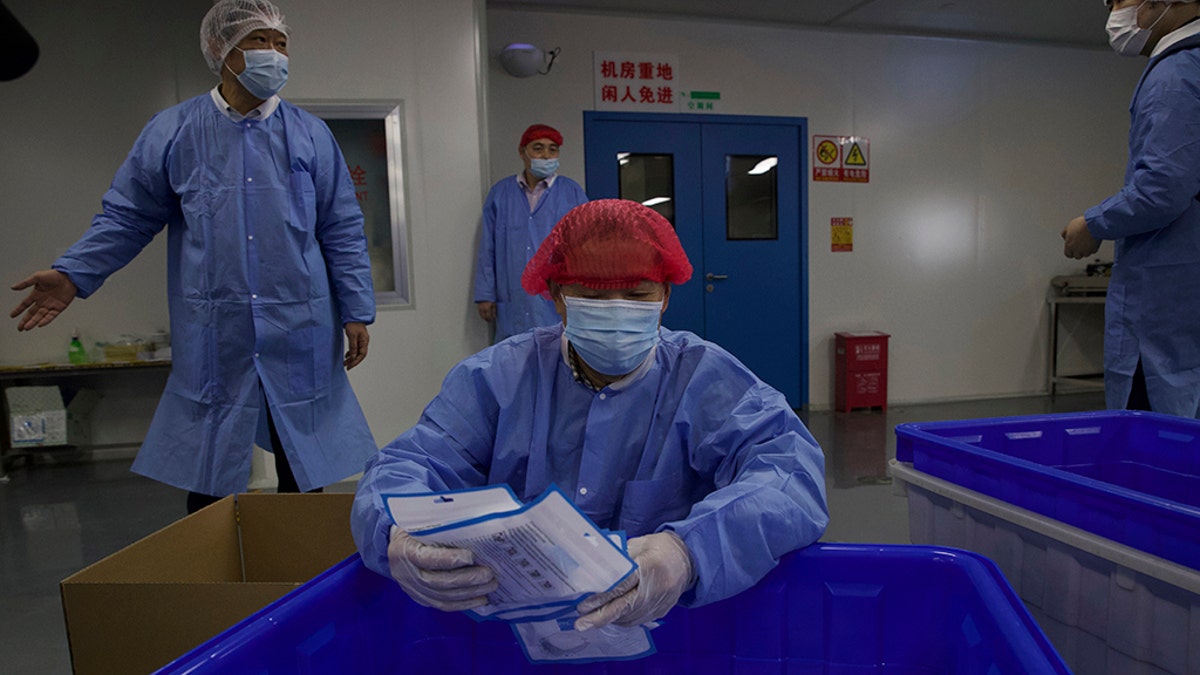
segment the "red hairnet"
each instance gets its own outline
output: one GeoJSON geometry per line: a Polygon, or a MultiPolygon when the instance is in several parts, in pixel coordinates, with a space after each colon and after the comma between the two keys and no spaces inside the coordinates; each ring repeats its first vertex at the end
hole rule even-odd
{"type": "Polygon", "coordinates": [[[671,224],[657,212],[637,202],[615,199],[589,201],[571,210],[555,226],[525,268],[522,277],[522,286],[531,295],[549,295],[548,280],[561,285],[579,284],[596,289],[634,288],[644,280],[661,283],[682,284],[691,277],[692,267],[671,224]]]}
{"type": "Polygon", "coordinates": [[[547,125],[541,124],[534,124],[527,128],[520,139],[519,148],[523,148],[531,142],[538,139],[545,138],[560,146],[563,144],[563,137],[559,131],[547,125]]]}

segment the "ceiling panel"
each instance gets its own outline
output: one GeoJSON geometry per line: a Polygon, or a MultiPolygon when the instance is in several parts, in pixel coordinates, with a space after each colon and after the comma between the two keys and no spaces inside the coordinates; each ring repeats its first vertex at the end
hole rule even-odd
{"type": "Polygon", "coordinates": [[[1107,44],[1104,26],[1107,13],[1102,0],[756,0],[752,2],[737,2],[729,0],[498,0],[488,3],[488,7],[589,11],[630,15],[676,16],[772,23],[860,31],[985,39],[1031,41],[1074,46],[1104,48],[1107,44]]]}
{"type": "Polygon", "coordinates": [[[834,23],[838,27],[868,30],[956,35],[967,37],[1041,41],[1059,44],[1102,47],[1108,45],[1104,26],[1108,13],[1102,0],[1012,0],[1006,2],[993,0],[871,0],[863,3],[834,23]]]}

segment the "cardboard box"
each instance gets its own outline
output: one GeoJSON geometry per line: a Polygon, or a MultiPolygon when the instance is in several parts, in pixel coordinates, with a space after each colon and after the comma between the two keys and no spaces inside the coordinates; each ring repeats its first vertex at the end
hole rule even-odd
{"type": "Polygon", "coordinates": [[[23,386],[5,389],[9,423],[11,447],[15,448],[66,445],[67,415],[58,386],[23,386]]]}
{"type": "Polygon", "coordinates": [[[4,389],[9,418],[10,442],[12,448],[42,447],[68,445],[83,446],[91,443],[91,435],[89,414],[100,398],[94,390],[81,389],[76,392],[68,404],[64,405],[62,394],[58,386],[21,386],[4,389]]]}
{"type": "Polygon", "coordinates": [[[67,424],[66,437],[68,445],[80,447],[92,445],[91,413],[102,397],[92,389],[83,388],[77,390],[74,395],[66,404],[67,418],[67,424]]]}
{"type": "Polygon", "coordinates": [[[353,494],[271,494],[232,495],[147,537],[63,580],[60,586],[73,667],[77,675],[100,673],[148,673],[166,664],[355,552],[348,524],[353,494]]]}

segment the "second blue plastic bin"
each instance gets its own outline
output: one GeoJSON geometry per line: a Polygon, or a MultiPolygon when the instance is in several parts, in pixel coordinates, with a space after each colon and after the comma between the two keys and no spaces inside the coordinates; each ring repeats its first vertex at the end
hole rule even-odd
{"type": "Polygon", "coordinates": [[[1151,413],[1123,411],[1108,411],[945,422],[913,423],[896,426],[897,460],[911,463],[917,470],[1151,554],[1200,570],[1200,421],[1151,413]]]}

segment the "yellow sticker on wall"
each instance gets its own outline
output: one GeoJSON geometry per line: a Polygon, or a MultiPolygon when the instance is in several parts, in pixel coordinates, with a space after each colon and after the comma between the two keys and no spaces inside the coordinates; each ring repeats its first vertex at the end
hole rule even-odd
{"type": "Polygon", "coordinates": [[[831,252],[851,252],[853,249],[853,219],[846,217],[835,217],[831,219],[831,252]]]}

